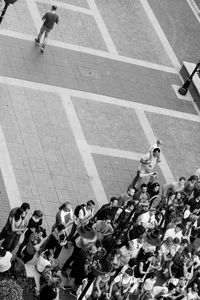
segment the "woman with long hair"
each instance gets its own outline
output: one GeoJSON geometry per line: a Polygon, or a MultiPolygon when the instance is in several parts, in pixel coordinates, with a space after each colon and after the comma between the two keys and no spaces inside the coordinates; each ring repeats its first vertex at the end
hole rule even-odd
{"type": "Polygon", "coordinates": [[[21,234],[25,232],[27,226],[27,222],[25,218],[26,214],[26,213],[23,209],[19,208],[18,208],[11,222],[11,228],[8,230],[4,240],[2,244],[2,247],[8,251],[12,252],[17,246],[19,242],[21,234]]]}

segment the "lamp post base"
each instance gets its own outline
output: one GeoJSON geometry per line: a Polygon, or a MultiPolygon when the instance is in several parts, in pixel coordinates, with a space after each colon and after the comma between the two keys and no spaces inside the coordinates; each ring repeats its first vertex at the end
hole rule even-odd
{"type": "Polygon", "coordinates": [[[191,79],[190,79],[186,80],[186,81],[183,85],[183,86],[178,89],[178,93],[182,95],[186,95],[188,91],[189,86],[191,82],[191,79]]]}

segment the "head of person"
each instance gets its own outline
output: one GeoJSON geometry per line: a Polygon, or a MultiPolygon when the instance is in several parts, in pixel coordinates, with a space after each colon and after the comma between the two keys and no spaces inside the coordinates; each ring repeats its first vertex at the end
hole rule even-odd
{"type": "Polygon", "coordinates": [[[90,210],[94,208],[95,204],[96,203],[92,200],[88,200],[90,201],[87,201],[86,205],[86,209],[90,210]]]}
{"type": "Polygon", "coordinates": [[[6,254],[6,248],[5,250],[2,246],[0,249],[0,257],[4,257],[6,254]]]}
{"type": "Polygon", "coordinates": [[[68,202],[66,202],[62,204],[59,208],[59,210],[63,210],[65,212],[70,212],[71,208],[71,204],[68,202]]]}
{"type": "Polygon", "coordinates": [[[92,245],[88,248],[88,252],[92,255],[96,253],[97,253],[97,249],[96,245],[92,245]]]}
{"type": "Polygon", "coordinates": [[[181,200],[182,198],[182,193],[179,191],[175,193],[175,197],[177,200],[181,200]]]}
{"type": "Polygon", "coordinates": [[[176,290],[176,287],[171,281],[168,285],[168,290],[171,291],[169,292],[173,294],[176,290]]]}
{"type": "Polygon", "coordinates": [[[127,268],[123,275],[124,278],[132,277],[133,275],[133,269],[129,267],[130,268],[127,268]]]}
{"type": "Polygon", "coordinates": [[[141,191],[142,193],[146,193],[147,191],[147,184],[143,183],[141,186],[141,191]]]}
{"type": "Polygon", "coordinates": [[[189,243],[187,239],[182,239],[181,243],[181,247],[184,248],[186,248],[187,247],[189,243]]]}
{"type": "Polygon", "coordinates": [[[175,227],[175,232],[177,233],[182,230],[183,230],[183,225],[180,223],[178,223],[175,227]]]}
{"type": "Polygon", "coordinates": [[[56,228],[56,230],[59,232],[57,233],[62,233],[65,229],[65,228],[64,224],[59,224],[56,228]]]}
{"type": "Polygon", "coordinates": [[[148,252],[146,256],[146,259],[151,262],[152,260],[153,262],[154,257],[154,253],[150,252],[148,252]]]}
{"type": "Polygon", "coordinates": [[[22,208],[18,208],[16,212],[15,213],[14,217],[15,221],[19,221],[21,219],[25,218],[26,214],[26,213],[22,208]]]}
{"type": "Polygon", "coordinates": [[[199,177],[195,175],[191,175],[193,176],[190,176],[188,180],[191,184],[195,184],[197,182],[198,178],[199,177]]]}
{"type": "Polygon", "coordinates": [[[115,197],[111,197],[110,202],[110,206],[114,207],[118,206],[118,199],[115,197]]]}
{"type": "Polygon", "coordinates": [[[175,246],[181,245],[180,244],[181,242],[179,238],[175,237],[177,238],[174,238],[173,242],[175,246]]]}
{"type": "Polygon", "coordinates": [[[168,200],[169,198],[172,202],[175,198],[175,193],[173,191],[169,191],[168,196],[168,200]]]}
{"type": "Polygon", "coordinates": [[[160,184],[157,182],[156,182],[152,184],[152,189],[154,192],[158,192],[160,189],[160,184]]]}
{"type": "Polygon", "coordinates": [[[106,214],[103,218],[104,223],[109,225],[110,223],[111,225],[111,216],[107,215],[106,214]]]}
{"type": "Polygon", "coordinates": [[[49,261],[53,258],[54,253],[53,249],[50,249],[46,250],[42,253],[44,258],[49,261]]]}
{"type": "Polygon", "coordinates": [[[200,201],[200,194],[199,194],[195,197],[195,201],[198,202],[200,201]]]}
{"type": "Polygon", "coordinates": [[[158,157],[160,154],[160,149],[159,148],[155,148],[153,151],[153,155],[154,157],[158,157]]]}
{"type": "Polygon", "coordinates": [[[186,178],[183,176],[182,175],[179,179],[179,184],[180,186],[184,186],[185,182],[186,182],[186,178]]]}
{"type": "Polygon", "coordinates": [[[23,204],[22,202],[21,209],[25,212],[26,216],[27,214],[30,209],[30,204],[25,202],[23,204]]]}
{"type": "Polygon", "coordinates": [[[148,276],[150,279],[155,280],[157,279],[156,273],[155,272],[151,272],[148,276]]]}
{"type": "Polygon", "coordinates": [[[42,220],[43,214],[41,210],[35,210],[33,213],[33,217],[37,220],[39,221],[41,218],[42,220]]]}
{"type": "Polygon", "coordinates": [[[129,196],[133,197],[136,191],[136,189],[135,188],[130,186],[131,187],[128,187],[127,193],[129,196]]]}
{"type": "Polygon", "coordinates": [[[40,226],[38,226],[35,231],[35,233],[36,233],[38,237],[42,237],[44,232],[44,229],[40,226]]]}
{"type": "Polygon", "coordinates": [[[57,6],[53,5],[52,4],[51,11],[53,12],[57,10],[57,6]]]}
{"type": "Polygon", "coordinates": [[[133,200],[129,200],[127,203],[127,205],[126,205],[129,210],[132,211],[134,208],[134,204],[135,204],[133,200]]]}
{"type": "Polygon", "coordinates": [[[169,247],[171,247],[173,245],[174,241],[175,240],[171,237],[167,237],[167,239],[165,241],[165,245],[169,247]]]}

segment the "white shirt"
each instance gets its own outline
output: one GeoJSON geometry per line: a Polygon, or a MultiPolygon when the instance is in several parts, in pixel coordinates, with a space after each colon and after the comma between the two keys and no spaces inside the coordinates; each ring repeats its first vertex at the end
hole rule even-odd
{"type": "Polygon", "coordinates": [[[12,253],[8,251],[7,251],[4,257],[0,257],[0,273],[2,273],[10,269],[11,265],[11,263],[12,253]]]}
{"type": "Polygon", "coordinates": [[[168,239],[167,238],[167,237],[171,237],[174,238],[172,239],[179,238],[180,242],[182,238],[182,231],[175,232],[175,228],[170,228],[172,229],[168,229],[165,234],[164,237],[163,241],[164,240],[168,239]]]}
{"type": "Polygon", "coordinates": [[[139,243],[138,239],[135,239],[131,241],[133,243],[132,252],[132,258],[136,258],[139,252],[143,245],[143,243],[139,243]]]}

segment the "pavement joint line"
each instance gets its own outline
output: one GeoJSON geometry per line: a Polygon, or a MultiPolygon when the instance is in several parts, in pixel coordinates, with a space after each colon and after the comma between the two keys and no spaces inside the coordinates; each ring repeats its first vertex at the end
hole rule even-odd
{"type": "Polygon", "coordinates": [[[37,3],[42,3],[50,5],[56,5],[58,7],[64,8],[68,10],[70,10],[81,13],[89,15],[92,15],[93,17],[93,11],[92,11],[89,9],[80,7],[75,5],[69,4],[63,2],[52,0],[32,0],[35,1],[37,3]]]}
{"type": "Polygon", "coordinates": [[[191,9],[195,16],[198,22],[200,23],[200,16],[199,15],[200,11],[196,4],[194,0],[186,0],[191,9]]]}
{"type": "Polygon", "coordinates": [[[140,0],[141,3],[152,25],[164,48],[173,65],[176,69],[180,69],[181,67],[180,63],[174,51],[160,25],[149,4],[147,0],[140,0]]]}
{"type": "MultiPolygon", "coordinates": [[[[136,109],[135,111],[141,126],[143,129],[145,135],[150,145],[154,144],[157,139],[158,139],[154,134],[153,130],[148,120],[144,111],[136,109]]],[[[174,177],[164,156],[164,154],[162,151],[161,156],[161,161],[158,165],[160,168],[164,177],[166,182],[171,182],[175,181],[174,177]]]]}
{"type": "Polygon", "coordinates": [[[98,27],[103,39],[104,40],[107,47],[110,53],[114,54],[118,56],[118,52],[111,37],[102,17],[98,9],[94,0],[87,0],[88,4],[90,8],[93,12],[93,15],[96,21],[98,27]]]}
{"type": "Polygon", "coordinates": [[[42,20],[36,3],[35,1],[27,0],[25,0],[29,9],[30,13],[34,23],[35,27],[39,33],[42,24],[42,20]]]}
{"type": "Polygon", "coordinates": [[[8,197],[9,203],[11,208],[21,206],[22,203],[16,179],[10,157],[5,138],[4,136],[2,127],[0,125],[0,167],[6,190],[8,197]]]}
{"type": "Polygon", "coordinates": [[[69,122],[78,148],[81,156],[91,184],[96,198],[96,200],[100,208],[103,204],[109,203],[108,202],[102,183],[98,174],[98,172],[88,145],[85,138],[81,125],[79,121],[75,110],[72,102],[70,96],[66,95],[66,93],[62,93],[60,94],[65,111],[67,117],[69,122]]]}
{"type": "Polygon", "coordinates": [[[98,154],[102,155],[115,157],[128,159],[132,160],[136,160],[139,161],[144,154],[145,153],[139,153],[128,151],[112,148],[104,147],[96,145],[89,145],[91,153],[98,154]]]}
{"type": "Polygon", "coordinates": [[[192,96],[191,95],[189,91],[188,90],[187,95],[184,96],[178,93],[178,89],[181,87],[178,85],[173,84],[171,85],[175,93],[177,98],[182,100],[187,101],[193,102],[192,96]]]}
{"type": "Polygon", "coordinates": [[[76,97],[85,99],[98,102],[103,103],[119,106],[131,109],[136,109],[152,113],[166,116],[195,122],[200,123],[200,116],[198,115],[187,113],[159,107],[130,101],[123,99],[116,98],[108,96],[92,93],[71,89],[64,88],[51,85],[34,82],[29,81],[20,79],[3,76],[0,76],[0,83],[15,86],[27,88],[44,91],[60,94],[65,94],[71,97],[76,97]]]}
{"type": "MultiPolygon", "coordinates": [[[[123,56],[111,54],[111,53],[82,46],[62,42],[49,39],[48,40],[48,44],[52,46],[65,49],[83,53],[92,55],[100,57],[114,60],[120,62],[122,62],[143,67],[155,70],[169,73],[178,75],[178,73],[176,69],[172,67],[169,67],[161,65],[154,63],[148,62],[141,60],[123,56]]],[[[34,42],[35,37],[34,37],[30,35],[5,29],[0,29],[0,34],[6,36],[28,41],[34,42]]]]}

